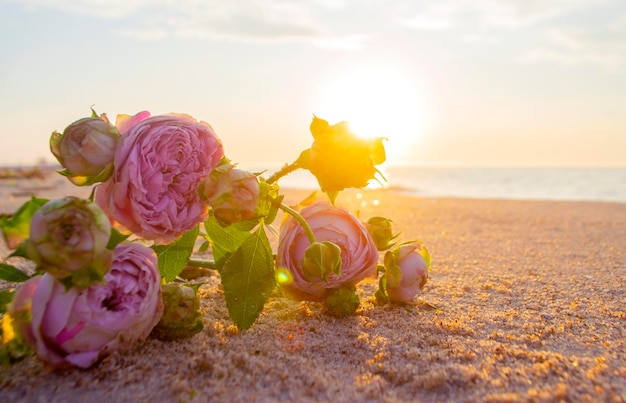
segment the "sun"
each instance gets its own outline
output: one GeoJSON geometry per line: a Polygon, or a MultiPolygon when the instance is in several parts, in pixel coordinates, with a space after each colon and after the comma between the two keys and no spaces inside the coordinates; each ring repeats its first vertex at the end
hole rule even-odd
{"type": "Polygon", "coordinates": [[[330,79],[322,86],[314,106],[315,114],[332,124],[341,121],[347,121],[355,134],[362,137],[384,137],[388,139],[385,145],[389,160],[402,156],[408,157],[408,150],[417,143],[422,128],[424,111],[415,80],[399,68],[392,65],[376,64],[364,64],[345,70],[330,79]]]}

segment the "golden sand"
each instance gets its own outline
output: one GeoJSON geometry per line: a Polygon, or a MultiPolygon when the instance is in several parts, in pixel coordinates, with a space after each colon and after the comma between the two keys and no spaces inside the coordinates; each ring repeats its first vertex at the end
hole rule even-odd
{"type": "MultiPolygon", "coordinates": [[[[373,296],[377,285],[372,281],[359,286],[362,305],[354,317],[339,319],[326,315],[321,304],[292,301],[275,292],[255,326],[240,333],[229,319],[217,274],[208,278],[199,291],[205,329],[190,339],[165,343],[152,338],[130,353],[112,355],[92,369],[49,372],[33,356],[1,370],[0,377],[0,402],[65,401],[155,402],[254,401],[336,401],[514,402],[521,401],[623,402],[626,398],[626,204],[608,203],[517,201],[416,198],[382,190],[344,192],[337,202],[359,212],[362,219],[381,214],[394,220],[403,240],[418,239],[424,242],[433,257],[432,274],[415,306],[378,306],[373,296]]],[[[0,181],[3,211],[10,211],[27,199],[30,187],[46,198],[73,188],[59,179],[8,184],[0,181]]],[[[286,191],[288,203],[296,203],[308,194],[302,191],[286,191]]]]}

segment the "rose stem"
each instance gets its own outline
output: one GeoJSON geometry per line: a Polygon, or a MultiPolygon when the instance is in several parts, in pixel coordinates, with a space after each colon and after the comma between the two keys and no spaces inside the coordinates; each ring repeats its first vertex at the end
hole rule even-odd
{"type": "Polygon", "coordinates": [[[304,229],[305,233],[311,244],[318,242],[311,228],[302,215],[297,212],[284,204],[280,203],[277,207],[289,214],[294,218],[301,224],[304,229]]]}
{"type": "Polygon", "coordinates": [[[265,182],[269,184],[275,183],[276,182],[281,178],[294,171],[301,168],[297,161],[294,162],[290,164],[285,164],[280,170],[276,172],[268,178],[265,182]]]}
{"type": "Polygon", "coordinates": [[[196,267],[206,268],[210,269],[217,270],[217,268],[215,262],[216,261],[208,260],[189,259],[187,263],[188,265],[196,267]]]}

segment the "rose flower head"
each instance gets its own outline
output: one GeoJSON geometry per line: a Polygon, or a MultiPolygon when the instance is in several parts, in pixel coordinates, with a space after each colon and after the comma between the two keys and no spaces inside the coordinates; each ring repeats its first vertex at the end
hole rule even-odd
{"type": "Polygon", "coordinates": [[[411,303],[415,297],[423,288],[427,281],[430,268],[430,256],[424,246],[420,242],[413,241],[405,243],[386,253],[384,257],[386,287],[385,291],[389,299],[394,302],[407,303],[411,303]]]}
{"type": "Polygon", "coordinates": [[[259,202],[260,191],[258,178],[254,174],[244,170],[236,168],[233,164],[227,163],[215,168],[207,178],[200,186],[200,195],[211,207],[218,221],[225,226],[245,220],[254,218],[257,214],[257,206],[259,202]]]}
{"type": "Polygon", "coordinates": [[[173,283],[169,283],[162,286],[162,295],[164,307],[163,315],[157,325],[153,330],[153,335],[162,340],[173,340],[173,339],[190,337],[199,332],[203,329],[203,323],[201,319],[199,300],[193,288],[181,284],[173,283]]]}
{"type": "Polygon", "coordinates": [[[172,242],[207,218],[208,204],[200,197],[199,187],[221,160],[224,154],[222,143],[208,123],[198,121],[187,115],[161,115],[144,119],[124,129],[114,157],[115,169],[111,178],[96,189],[96,201],[110,218],[127,230],[147,240],[151,240],[158,244],[166,244],[172,242]]]}
{"type": "Polygon", "coordinates": [[[120,135],[116,127],[112,125],[104,114],[100,118],[94,112],[92,117],[83,118],[71,124],[61,133],[54,131],[50,139],[50,148],[52,153],[65,169],[61,173],[76,185],[89,185],[107,180],[113,171],[114,154],[120,135]]]}
{"type": "Polygon", "coordinates": [[[24,242],[27,256],[37,264],[38,269],[48,272],[68,287],[74,286],[80,288],[88,287],[91,283],[101,280],[110,267],[112,252],[106,248],[111,234],[111,225],[106,215],[96,204],[90,201],[70,196],[64,198],[51,200],[46,203],[34,213],[30,222],[30,238],[24,242]]]}
{"type": "Polygon", "coordinates": [[[94,283],[88,288],[81,290],[74,288],[67,290],[53,277],[47,273],[35,280],[29,280],[20,287],[27,287],[24,298],[30,298],[30,316],[22,314],[20,325],[25,340],[33,346],[39,359],[49,366],[55,368],[75,366],[85,369],[115,351],[124,351],[145,340],[159,320],[163,311],[160,282],[156,256],[153,250],[138,243],[122,243],[115,248],[111,269],[105,274],[104,283],[94,283]]]}
{"type": "Polygon", "coordinates": [[[390,248],[395,244],[391,242],[400,234],[393,234],[392,225],[392,221],[388,218],[377,216],[369,218],[366,224],[366,228],[373,238],[379,251],[383,251],[390,248]]]}
{"type": "Polygon", "coordinates": [[[302,167],[309,170],[317,179],[323,192],[335,192],[352,187],[365,187],[371,179],[375,178],[377,170],[375,166],[383,163],[386,159],[383,138],[365,139],[357,136],[351,132],[347,121],[331,125],[325,120],[314,117],[310,127],[314,140],[310,149],[303,152],[298,161],[302,167]]]}
{"type": "MultiPolygon", "coordinates": [[[[318,274],[306,264],[312,260],[311,256],[305,257],[307,250],[314,250],[301,224],[291,216],[284,221],[280,230],[276,261],[277,267],[283,277],[286,273],[282,272],[287,269],[289,281],[281,282],[283,290],[301,300],[322,301],[330,294],[330,290],[345,286],[349,284],[355,285],[366,277],[375,277],[377,272],[378,251],[373,240],[361,222],[347,210],[333,206],[330,202],[320,200],[301,209],[300,213],[309,225],[319,243],[330,242],[339,248],[341,260],[340,274],[335,271],[326,269],[318,274]],[[307,265],[303,268],[303,262],[307,265]]],[[[319,260],[326,260],[327,248],[319,248],[324,255],[319,260]]],[[[329,260],[334,261],[334,257],[329,260]]]]}

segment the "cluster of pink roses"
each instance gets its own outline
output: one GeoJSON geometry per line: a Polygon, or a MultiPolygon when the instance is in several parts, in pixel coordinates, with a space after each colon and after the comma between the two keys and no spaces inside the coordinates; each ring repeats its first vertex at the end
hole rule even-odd
{"type": "Polygon", "coordinates": [[[96,202],[115,223],[139,237],[160,244],[170,243],[206,219],[210,205],[219,219],[227,224],[254,217],[259,197],[258,179],[255,175],[237,168],[224,159],[223,145],[209,124],[183,114],[151,116],[148,112],[141,112],[133,116],[119,114],[113,127],[105,115],[82,119],[72,124],[62,133],[54,132],[51,139],[51,150],[65,169],[62,173],[79,185],[101,183],[96,190],[96,202]]]}
{"type": "Polygon", "coordinates": [[[65,169],[62,173],[77,185],[96,185],[95,202],[70,197],[49,201],[36,211],[31,219],[28,237],[23,242],[25,253],[45,274],[31,278],[18,289],[9,310],[26,342],[32,345],[41,360],[55,368],[68,364],[86,368],[112,351],[126,348],[148,336],[163,314],[161,282],[156,254],[152,249],[138,242],[122,242],[109,251],[112,224],[120,230],[157,244],[170,243],[208,218],[209,203],[213,205],[217,216],[226,223],[254,216],[259,194],[257,178],[228,164],[221,164],[224,154],[222,143],[208,124],[184,115],[166,115],[150,117],[150,113],[142,112],[134,116],[120,115],[114,127],[105,116],[85,118],[73,123],[62,133],[54,132],[51,137],[51,150],[65,169]]]}
{"type": "Polygon", "coordinates": [[[290,275],[281,284],[283,289],[289,294],[299,299],[314,301],[324,301],[337,289],[348,287],[350,289],[365,278],[376,278],[379,270],[383,271],[382,291],[388,300],[403,303],[410,303],[420,291],[427,281],[430,264],[428,254],[422,244],[416,241],[408,242],[386,252],[382,269],[378,267],[379,251],[384,251],[394,246],[391,242],[397,235],[392,234],[391,222],[381,217],[373,217],[365,224],[347,210],[337,207],[326,201],[318,201],[304,208],[299,212],[309,225],[319,243],[311,244],[303,227],[296,219],[290,217],[282,224],[277,255],[277,267],[287,269],[290,275]],[[329,247],[325,243],[335,245],[336,249],[329,247]]]}
{"type": "MultiPolygon", "coordinates": [[[[191,235],[197,238],[199,223],[209,224],[209,211],[222,228],[248,220],[252,226],[232,226],[228,236],[245,242],[258,224],[271,224],[279,208],[289,214],[281,226],[275,262],[270,249],[267,260],[256,260],[229,241],[220,248],[220,239],[209,239],[221,256],[222,282],[230,274],[225,293],[230,314],[237,306],[228,300],[242,266],[262,265],[242,277],[257,275],[260,288],[273,289],[277,281],[285,293],[297,299],[326,302],[339,315],[354,313],[359,304],[355,286],[365,278],[375,278],[382,272],[377,300],[410,303],[427,282],[430,259],[423,245],[415,240],[396,246],[390,220],[377,216],[364,223],[348,211],[334,205],[336,194],[344,188],[365,186],[385,159],[382,139],[363,140],[351,133],[344,122],[332,126],[315,116],[311,128],[314,140],[311,148],[302,152],[296,162],[268,180],[238,168],[225,157],[222,143],[209,124],[181,114],[152,116],[146,111],[133,116],[119,115],[114,126],[104,115],[81,119],[68,126],[63,133],[53,132],[50,141],[51,150],[64,169],[61,173],[78,186],[96,185],[93,201],[70,197],[44,202],[29,218],[27,234],[21,234],[22,224],[0,226],[10,247],[22,251],[17,255],[31,259],[43,274],[32,277],[18,288],[7,311],[21,337],[34,348],[39,358],[54,368],[70,365],[87,368],[113,351],[122,350],[144,340],[155,328],[157,336],[165,339],[190,336],[202,328],[198,301],[193,290],[162,282],[156,250],[191,235]],[[310,170],[333,202],[317,201],[297,211],[283,205],[275,181],[297,167],[310,170]],[[385,251],[384,264],[379,266],[379,253],[385,251]]],[[[258,298],[248,305],[262,306],[268,293],[258,292],[256,297],[235,295],[234,299],[258,298]]],[[[182,264],[186,264],[196,240],[192,239],[182,264]]],[[[240,320],[246,327],[255,320],[255,316],[240,320]]]]}

